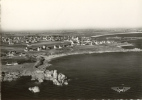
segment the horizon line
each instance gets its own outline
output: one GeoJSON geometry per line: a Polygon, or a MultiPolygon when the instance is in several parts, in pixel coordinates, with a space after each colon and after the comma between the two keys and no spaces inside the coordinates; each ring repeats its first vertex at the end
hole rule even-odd
{"type": "Polygon", "coordinates": [[[43,30],[2,30],[1,28],[1,32],[37,32],[35,31],[39,32],[40,31],[41,32],[42,31],[46,32],[44,31],[67,31],[80,30],[113,30],[117,29],[115,30],[122,29],[142,29],[142,27],[132,27],[134,28],[128,27],[123,27],[121,28],[76,28],[72,29],[74,28],[70,29],[49,29],[45,30],[47,29],[43,30]]]}

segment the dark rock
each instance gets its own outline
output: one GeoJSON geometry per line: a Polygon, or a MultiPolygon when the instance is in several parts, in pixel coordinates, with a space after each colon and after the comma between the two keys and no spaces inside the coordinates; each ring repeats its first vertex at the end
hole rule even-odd
{"type": "Polygon", "coordinates": [[[64,85],[68,85],[68,83],[67,78],[64,74],[60,73],[58,75],[57,70],[50,70],[52,71],[47,70],[41,71],[43,70],[37,70],[30,72],[32,71],[25,70],[21,73],[17,71],[18,72],[2,72],[2,81],[11,81],[15,80],[20,77],[23,76],[31,76],[31,80],[36,80],[40,83],[44,81],[45,80],[49,80],[53,82],[53,84],[60,86],[64,85]]]}
{"type": "Polygon", "coordinates": [[[42,65],[45,59],[43,58],[45,57],[37,57],[37,60],[34,66],[36,68],[37,68],[41,65],[42,65]]]}
{"type": "Polygon", "coordinates": [[[3,72],[2,79],[2,81],[11,81],[15,80],[20,77],[20,73],[18,72],[3,72]]]}

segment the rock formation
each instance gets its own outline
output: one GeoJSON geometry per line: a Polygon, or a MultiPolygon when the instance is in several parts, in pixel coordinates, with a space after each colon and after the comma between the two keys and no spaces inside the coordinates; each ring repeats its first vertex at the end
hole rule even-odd
{"type": "Polygon", "coordinates": [[[34,93],[40,92],[40,91],[39,87],[35,86],[36,87],[30,87],[29,90],[34,93]]]}
{"type": "Polygon", "coordinates": [[[34,72],[33,72],[31,81],[32,80],[38,80],[39,83],[40,81],[40,83],[44,81],[45,80],[49,80],[53,81],[53,84],[60,86],[64,85],[68,85],[68,83],[67,78],[64,74],[60,73],[58,75],[57,70],[50,70],[52,71],[47,70],[43,71],[37,70],[34,72]]]}
{"type": "Polygon", "coordinates": [[[39,66],[43,64],[44,60],[45,60],[44,57],[42,57],[38,56],[37,59],[36,64],[35,62],[34,68],[38,68],[39,66]]]}
{"type": "Polygon", "coordinates": [[[31,80],[36,80],[40,83],[41,83],[45,80],[49,80],[52,81],[54,85],[62,86],[63,85],[68,85],[68,81],[67,77],[63,74],[61,73],[57,73],[57,70],[50,70],[52,71],[48,70],[43,70],[45,71],[40,70],[36,70],[31,72],[31,71],[24,70],[24,71],[20,73],[21,72],[2,72],[2,81],[9,81],[16,80],[16,79],[21,77],[19,76],[31,76],[31,80]]]}
{"type": "Polygon", "coordinates": [[[15,80],[20,77],[20,72],[2,72],[2,81],[10,81],[15,80]]]}

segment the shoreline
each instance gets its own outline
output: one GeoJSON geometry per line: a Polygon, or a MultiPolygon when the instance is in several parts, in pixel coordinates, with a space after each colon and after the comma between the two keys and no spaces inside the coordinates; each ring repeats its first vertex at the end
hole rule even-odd
{"type": "MultiPolygon", "coordinates": [[[[22,69],[17,66],[18,69],[8,72],[8,70],[6,71],[2,71],[4,74],[3,78],[5,79],[0,81],[2,82],[3,81],[12,81],[17,79],[21,77],[22,76],[31,76],[31,80],[36,80],[40,82],[38,83],[44,82],[42,81],[50,78],[48,77],[47,77],[45,72],[48,71],[46,72],[50,72],[50,70],[48,70],[48,66],[49,67],[51,66],[50,61],[52,61],[54,59],[67,56],[73,55],[92,54],[108,53],[112,53],[125,52],[142,52],[142,49],[122,49],[122,48],[118,50],[107,50],[91,51],[75,52],[65,53],[52,55],[50,56],[40,55],[38,56],[44,57],[46,63],[43,64],[38,67],[40,68],[34,68],[31,70],[27,69],[29,68],[22,69]],[[46,75],[46,79],[45,77],[46,75]]],[[[53,70],[51,70],[51,72],[55,70],[57,70],[55,69],[53,70]]],[[[53,81],[55,80],[50,80],[53,81]]]]}
{"type": "Polygon", "coordinates": [[[49,62],[53,60],[54,59],[67,56],[74,55],[87,54],[94,54],[107,53],[112,53],[125,52],[142,52],[142,49],[121,49],[123,50],[110,51],[112,50],[100,51],[91,51],[77,52],[67,53],[57,54],[49,56],[41,56],[45,58],[45,60],[49,62]]]}
{"type": "Polygon", "coordinates": [[[34,68],[32,65],[32,70],[29,70],[28,66],[27,68],[18,68],[20,67],[16,66],[17,69],[12,71],[2,71],[2,74],[0,82],[9,81],[9,82],[14,81],[15,81],[20,78],[26,76],[30,76],[31,78],[30,80],[34,82],[34,81],[38,81],[36,82],[41,83],[47,80],[50,81],[52,81],[54,85],[59,86],[68,85],[68,81],[71,79],[68,79],[64,73],[60,72],[58,72],[54,67],[53,70],[49,70],[48,67],[49,67],[53,64],[50,64],[50,60],[51,61],[54,59],[58,59],[56,58],[63,57],[72,55],[87,54],[93,54],[97,53],[95,54],[103,53],[124,52],[142,52],[142,49],[134,48],[136,49],[127,49],[119,48],[121,49],[109,50],[108,49],[104,50],[92,51],[87,50],[89,51],[76,52],[78,51],[74,52],[66,53],[51,55],[51,56],[40,55],[38,56],[44,57],[44,63],[37,68],[34,68]],[[59,79],[56,77],[61,77],[61,76],[64,78],[59,79]]]}
{"type": "Polygon", "coordinates": [[[110,35],[111,36],[115,35],[128,34],[133,34],[138,33],[142,33],[142,32],[128,32],[124,33],[120,32],[121,33],[110,34],[100,35],[90,36],[92,37],[96,37],[109,36],[110,35]]]}

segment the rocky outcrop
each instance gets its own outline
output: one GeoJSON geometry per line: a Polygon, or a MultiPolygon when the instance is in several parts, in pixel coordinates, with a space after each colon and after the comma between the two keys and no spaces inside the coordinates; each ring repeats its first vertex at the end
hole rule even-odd
{"type": "Polygon", "coordinates": [[[36,70],[31,72],[31,71],[24,70],[24,71],[20,73],[21,72],[2,72],[2,81],[9,81],[16,80],[16,79],[21,77],[19,76],[31,76],[31,80],[36,80],[40,83],[41,83],[45,80],[47,80],[52,81],[54,85],[62,86],[63,85],[68,85],[68,81],[67,77],[63,74],[61,73],[57,73],[57,70],[50,70],[52,71],[48,70],[36,70]]]}
{"type": "Polygon", "coordinates": [[[36,64],[35,62],[34,68],[37,68],[44,63],[44,59],[45,61],[44,57],[37,56],[39,57],[35,58],[37,59],[36,64]]]}
{"type": "Polygon", "coordinates": [[[32,72],[31,78],[32,76],[31,80],[38,80],[38,82],[43,82],[44,78],[44,71],[39,70],[35,70],[37,71],[32,72]]]}
{"type": "Polygon", "coordinates": [[[47,66],[48,67],[51,65],[47,62],[43,60],[45,60],[44,57],[39,56],[35,58],[37,59],[37,60],[35,64],[32,69],[28,69],[18,70],[18,69],[12,72],[2,72],[2,81],[10,81],[15,80],[20,77],[23,76],[31,76],[31,80],[36,80],[40,83],[41,83],[45,80],[49,80],[53,82],[53,84],[60,86],[64,85],[68,85],[67,77],[63,74],[61,73],[57,73],[57,70],[47,70],[47,66]]]}
{"type": "Polygon", "coordinates": [[[33,72],[31,81],[32,80],[38,80],[39,83],[40,81],[40,83],[44,81],[45,80],[49,80],[53,82],[53,84],[60,86],[64,85],[68,85],[67,77],[63,74],[61,73],[57,73],[57,70],[50,70],[52,71],[47,70],[43,71],[37,70],[34,72],[33,72]]]}
{"type": "Polygon", "coordinates": [[[2,81],[11,81],[15,80],[20,77],[20,72],[2,72],[2,81]]]}
{"type": "Polygon", "coordinates": [[[39,87],[35,86],[33,87],[29,87],[29,91],[34,92],[32,93],[36,93],[40,92],[40,91],[39,87]]]}

